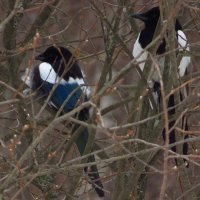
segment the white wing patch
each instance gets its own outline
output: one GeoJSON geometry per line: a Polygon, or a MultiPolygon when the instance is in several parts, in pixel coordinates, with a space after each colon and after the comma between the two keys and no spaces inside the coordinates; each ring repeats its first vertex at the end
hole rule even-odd
{"type": "Polygon", "coordinates": [[[72,83],[70,84],[77,83],[80,87],[81,85],[81,88],[86,94],[88,97],[90,94],[90,89],[86,86],[85,85],[84,79],[82,78],[77,78],[75,79],[71,77],[69,77],[68,83],[72,83]]]}
{"type": "MultiPolygon", "coordinates": [[[[54,84],[58,83],[60,78],[56,73],[52,67],[49,63],[44,62],[39,65],[39,70],[41,79],[48,82],[52,84],[54,84]]],[[[63,79],[61,79],[60,83],[64,85],[68,84],[72,84],[77,83],[80,87],[81,85],[81,89],[88,95],[90,94],[90,89],[89,91],[88,87],[84,86],[85,83],[83,78],[75,78],[75,79],[71,77],[70,76],[68,81],[67,81],[63,79]]]]}
{"type": "Polygon", "coordinates": [[[52,67],[49,63],[44,62],[40,64],[39,67],[40,76],[43,81],[46,81],[52,84],[55,84],[59,82],[62,84],[67,84],[68,82],[63,79],[60,80],[60,78],[56,73],[52,67]]]}
{"type": "MultiPolygon", "coordinates": [[[[178,33],[178,43],[179,51],[190,51],[186,36],[183,31],[179,30],[178,33]]],[[[191,60],[190,56],[183,56],[180,62],[180,64],[178,68],[179,72],[179,76],[182,77],[185,75],[186,71],[187,68],[191,61],[191,60]]]]}
{"type": "Polygon", "coordinates": [[[43,81],[46,81],[52,84],[54,84],[58,82],[58,77],[56,73],[52,67],[49,63],[44,62],[40,64],[39,67],[40,76],[43,81]]]}
{"type": "Polygon", "coordinates": [[[188,50],[189,52],[189,47],[186,36],[183,31],[179,30],[178,30],[177,34],[178,32],[178,40],[179,48],[180,52],[182,50],[188,50]]]}
{"type": "Polygon", "coordinates": [[[135,43],[134,44],[133,51],[132,53],[134,57],[139,64],[139,66],[142,71],[144,70],[144,66],[148,55],[148,52],[143,49],[140,44],[139,41],[140,34],[139,34],[137,39],[135,43]]]}
{"type": "Polygon", "coordinates": [[[77,83],[78,85],[82,85],[85,84],[83,79],[81,78],[82,79],[77,78],[75,79],[71,77],[69,77],[68,83],[72,83],[70,84],[77,83]]]}

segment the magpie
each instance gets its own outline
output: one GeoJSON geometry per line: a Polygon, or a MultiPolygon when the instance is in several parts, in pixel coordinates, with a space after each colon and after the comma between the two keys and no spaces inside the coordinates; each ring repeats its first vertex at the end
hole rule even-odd
{"type": "MultiPolygon", "coordinates": [[[[42,62],[37,66],[33,67],[26,80],[26,84],[30,87],[32,91],[36,92],[37,96],[42,96],[46,98],[51,95],[48,103],[50,107],[58,110],[63,106],[63,113],[66,113],[74,109],[81,102],[88,101],[89,91],[84,84],[84,79],[83,74],[79,66],[77,61],[70,51],[64,47],[58,46],[50,46],[42,53],[36,56],[35,59],[42,62]]],[[[85,166],[84,170],[88,175],[95,190],[99,197],[104,197],[103,186],[99,175],[98,170],[96,165],[92,165],[89,170],[85,166]]],[[[89,134],[87,128],[84,129],[76,140],[76,144],[81,155],[83,155],[88,139],[89,134]]],[[[77,115],[78,120],[85,121],[89,120],[89,109],[84,107],[77,115]]],[[[87,162],[94,162],[96,157],[90,156],[87,162]]],[[[75,127],[76,131],[79,126],[76,125],[75,127]]]]}
{"type": "MultiPolygon", "coordinates": [[[[133,14],[131,15],[133,18],[141,20],[144,24],[144,27],[139,34],[134,44],[133,49],[133,53],[132,51],[134,57],[138,63],[141,70],[144,70],[145,63],[148,57],[148,50],[144,49],[152,42],[153,38],[160,16],[160,11],[159,7],[153,7],[153,8],[144,13],[133,14]]],[[[156,105],[159,106],[161,96],[160,89],[160,79],[157,71],[155,67],[149,71],[150,72],[148,80],[149,87],[153,90],[153,94],[155,101],[156,105]]],[[[177,18],[175,21],[174,27],[176,35],[177,41],[178,52],[189,51],[189,47],[186,36],[182,30],[182,27],[177,18]]],[[[178,78],[182,77],[186,75],[188,66],[190,63],[190,56],[182,56],[178,67],[174,69],[176,74],[178,71],[178,78]]],[[[156,53],[159,57],[159,61],[160,70],[163,74],[165,60],[163,55],[166,51],[166,42],[164,37],[156,50],[156,53]]],[[[168,110],[168,116],[173,116],[175,113],[175,107],[174,96],[175,95],[171,94],[168,100],[168,108],[172,108],[168,110]]],[[[172,144],[176,142],[175,132],[174,128],[169,134],[169,143],[172,144]]],[[[187,95],[187,91],[186,88],[182,88],[180,92],[180,98],[181,102],[187,95]]],[[[188,130],[188,126],[187,121],[185,115],[182,119],[182,127],[184,130],[188,130]]],[[[183,154],[186,155],[188,154],[188,143],[184,142],[182,150],[183,154]]],[[[175,120],[171,120],[168,125],[170,130],[175,124],[175,120]]],[[[171,148],[172,151],[176,152],[176,145],[171,148]]],[[[162,132],[165,141],[165,128],[162,132]]],[[[184,135],[184,139],[188,139],[188,135],[184,135]]],[[[187,160],[184,160],[187,167],[188,165],[187,160]]],[[[177,166],[177,159],[175,159],[176,164],[177,166]]]]}

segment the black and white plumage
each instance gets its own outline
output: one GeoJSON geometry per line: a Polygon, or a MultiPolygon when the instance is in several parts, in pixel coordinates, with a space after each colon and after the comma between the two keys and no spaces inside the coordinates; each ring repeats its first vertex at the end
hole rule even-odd
{"type": "MultiPolygon", "coordinates": [[[[88,98],[89,91],[85,84],[83,75],[81,70],[75,58],[69,50],[63,47],[56,47],[52,46],[48,48],[42,53],[34,58],[42,62],[39,65],[34,67],[29,73],[29,76],[24,80],[27,85],[40,96],[47,98],[52,91],[54,90],[49,100],[48,104],[55,109],[59,110],[60,107],[63,106],[63,112],[66,113],[72,110],[76,107],[78,103],[86,101],[88,98]]],[[[91,182],[99,197],[104,197],[103,186],[96,165],[92,165],[88,173],[88,168],[84,168],[84,171],[87,173],[91,180],[91,182]]],[[[80,134],[76,141],[77,146],[81,155],[83,155],[89,136],[87,128],[83,128],[83,130],[80,134]]],[[[79,120],[83,121],[87,121],[89,118],[89,112],[88,108],[84,108],[77,116],[79,120]]],[[[95,157],[93,156],[88,157],[88,162],[95,162],[95,157]]],[[[80,128],[76,124],[75,129],[80,128]]]]}
{"type": "MultiPolygon", "coordinates": [[[[155,7],[145,13],[132,15],[132,17],[139,19],[143,21],[145,25],[144,29],[140,32],[134,44],[133,51],[133,55],[140,64],[139,65],[140,69],[143,71],[145,63],[146,58],[147,59],[148,55],[148,51],[144,51],[145,48],[150,44],[153,39],[154,33],[160,16],[160,12],[158,7],[155,7]]],[[[178,46],[178,50],[181,51],[189,51],[189,47],[186,36],[182,30],[182,28],[180,22],[176,19],[175,25],[175,29],[177,36],[178,46]]],[[[188,56],[183,56],[178,67],[178,74],[181,78],[182,77],[186,74],[187,68],[190,63],[190,57],[188,56]]],[[[160,55],[164,53],[165,53],[166,41],[163,39],[162,43],[159,46],[157,50],[157,54],[160,55]]],[[[152,72],[151,80],[155,82],[159,82],[159,78],[155,68],[153,74],[152,72]]],[[[163,58],[160,62],[161,71],[163,71],[164,64],[164,60],[163,58]]]]}
{"type": "MultiPolygon", "coordinates": [[[[160,16],[160,12],[159,7],[155,7],[144,13],[138,14],[134,14],[131,16],[144,22],[144,27],[139,34],[134,44],[133,51],[133,55],[136,60],[139,64],[139,66],[142,71],[144,70],[145,62],[148,57],[148,50],[144,50],[152,41],[160,16]]],[[[149,87],[153,89],[153,95],[155,99],[155,103],[158,105],[160,102],[160,79],[156,68],[152,66],[149,76],[147,80],[149,87]]],[[[184,51],[189,51],[189,47],[186,36],[182,30],[180,22],[176,18],[175,25],[175,29],[177,40],[177,47],[179,52],[184,51]]],[[[174,68],[174,73],[178,73],[178,78],[182,77],[186,75],[188,66],[190,63],[190,56],[183,56],[180,61],[180,63],[177,68],[174,68]]],[[[164,37],[156,52],[157,55],[161,55],[159,60],[158,60],[161,73],[163,72],[165,64],[165,58],[162,54],[166,53],[166,42],[164,37]]],[[[168,108],[175,106],[174,95],[170,95],[168,102],[168,108]]],[[[176,131],[172,130],[169,135],[170,144],[174,143],[176,140],[175,136],[175,132],[176,131]]],[[[182,88],[180,92],[180,99],[183,100],[187,96],[187,92],[186,88],[182,88]]],[[[183,154],[187,156],[188,150],[188,144],[184,142],[183,149],[183,154]]],[[[183,117],[184,123],[182,129],[188,130],[187,120],[183,117]]],[[[168,115],[171,116],[175,114],[175,109],[168,110],[168,115]]],[[[169,122],[169,129],[173,127],[175,123],[175,120],[169,122]]],[[[176,146],[170,148],[176,153],[176,146]]],[[[163,137],[165,137],[165,130],[163,130],[163,137]]],[[[184,138],[188,138],[187,134],[184,138]]],[[[177,159],[176,162],[177,164],[177,159]]]]}

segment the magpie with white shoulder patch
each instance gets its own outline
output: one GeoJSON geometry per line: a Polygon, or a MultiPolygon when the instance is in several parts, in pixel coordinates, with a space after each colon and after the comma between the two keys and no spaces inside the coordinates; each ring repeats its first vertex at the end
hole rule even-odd
{"type": "MultiPolygon", "coordinates": [[[[41,54],[35,57],[35,59],[41,61],[40,65],[34,67],[30,72],[25,82],[29,87],[39,95],[44,97],[48,97],[52,93],[48,104],[55,109],[59,110],[63,105],[63,113],[66,113],[72,110],[76,107],[78,103],[82,102],[87,101],[89,92],[88,88],[84,85],[85,83],[83,75],[81,70],[75,58],[69,50],[63,47],[50,46],[41,54]]],[[[99,197],[104,197],[103,185],[100,179],[99,173],[96,165],[92,165],[89,169],[85,166],[84,170],[88,175],[95,190],[99,197]]],[[[87,128],[85,127],[76,140],[76,144],[81,155],[83,155],[89,136],[87,128]]],[[[78,115],[78,120],[83,121],[87,121],[89,118],[89,108],[83,108],[78,115]]],[[[94,162],[96,157],[91,156],[88,158],[88,162],[94,162]]],[[[79,125],[75,125],[75,129],[79,129],[79,125]]]]}
{"type": "MultiPolygon", "coordinates": [[[[136,60],[139,64],[140,69],[143,71],[144,69],[145,63],[148,57],[148,50],[144,50],[152,41],[160,16],[160,11],[159,7],[155,7],[144,13],[134,14],[131,16],[144,22],[144,27],[139,34],[134,44],[133,51],[133,55],[136,60]]],[[[160,90],[160,79],[157,71],[155,67],[149,71],[151,71],[148,79],[148,83],[150,88],[154,91],[153,95],[155,99],[155,102],[159,107],[161,95],[160,90]]],[[[182,30],[182,27],[179,21],[176,18],[174,26],[176,34],[178,51],[179,52],[189,51],[189,47],[186,36],[182,30]]],[[[180,63],[176,68],[174,68],[176,74],[178,71],[178,77],[180,78],[186,75],[188,66],[190,63],[190,56],[182,56],[180,63]]],[[[160,71],[163,72],[165,63],[165,59],[163,55],[166,51],[166,42],[164,37],[161,42],[156,51],[156,55],[161,55],[158,61],[159,61],[160,71]]],[[[174,116],[175,112],[175,105],[174,96],[173,94],[169,96],[168,105],[168,116],[174,116]]],[[[169,135],[169,143],[172,144],[176,142],[175,131],[173,128],[169,135]]],[[[180,92],[180,100],[182,101],[187,95],[187,89],[183,88],[180,92]]],[[[184,116],[182,119],[182,127],[184,130],[188,130],[188,126],[186,117],[184,116]]],[[[182,151],[184,155],[188,155],[188,143],[185,142],[183,145],[182,151]]],[[[175,123],[175,119],[169,122],[169,130],[173,127],[175,123]]],[[[176,145],[171,148],[172,151],[176,152],[176,145]]],[[[163,137],[165,140],[165,128],[163,131],[163,137]]],[[[188,135],[184,135],[184,139],[188,139],[188,135]]],[[[184,160],[186,166],[188,166],[188,161],[184,160]]],[[[177,166],[177,159],[175,159],[176,164],[177,166]]]]}

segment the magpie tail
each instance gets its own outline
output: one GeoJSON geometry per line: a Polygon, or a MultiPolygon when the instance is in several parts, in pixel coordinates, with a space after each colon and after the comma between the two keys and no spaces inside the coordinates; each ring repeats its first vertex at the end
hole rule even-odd
{"type": "MultiPolygon", "coordinates": [[[[169,130],[172,129],[169,134],[169,144],[172,144],[176,142],[176,138],[175,131],[173,127],[175,124],[175,120],[173,120],[169,122],[168,126],[169,130]]],[[[175,114],[175,107],[174,109],[175,104],[174,99],[174,94],[170,95],[168,102],[168,114],[169,118],[175,114]]],[[[183,116],[182,119],[182,128],[185,132],[186,131],[188,130],[188,126],[186,116],[183,116]]],[[[183,155],[188,155],[188,143],[186,142],[184,142],[182,147],[182,151],[183,155]]],[[[172,151],[176,153],[177,151],[176,146],[172,146],[171,149],[172,151]]],[[[189,167],[189,164],[186,159],[183,159],[186,167],[189,167]]],[[[166,137],[165,132],[166,131],[164,128],[162,134],[163,134],[163,138],[165,141],[166,137]]],[[[184,136],[184,140],[185,140],[190,137],[187,135],[186,135],[184,136]]],[[[176,157],[175,160],[176,166],[178,166],[178,162],[176,157]]]]}
{"type": "MultiPolygon", "coordinates": [[[[103,197],[105,196],[103,188],[103,185],[100,178],[98,170],[96,165],[92,165],[92,166],[83,168],[86,174],[87,174],[90,180],[90,182],[95,190],[99,197],[103,197]]],[[[85,148],[87,144],[89,136],[88,129],[84,127],[76,141],[76,144],[79,150],[81,156],[82,154],[83,156],[85,149],[85,148]]],[[[78,119],[82,121],[87,121],[89,118],[89,113],[87,109],[83,109],[80,113],[79,112],[78,119]]],[[[88,158],[86,162],[90,163],[91,162],[95,162],[95,158],[94,155],[88,158]]],[[[77,125],[75,129],[79,127],[77,125]]]]}
{"type": "MultiPolygon", "coordinates": [[[[172,144],[176,142],[175,129],[174,131],[173,127],[175,123],[175,120],[174,120],[170,121],[169,120],[168,128],[168,129],[172,131],[169,132],[169,144],[172,144]]],[[[170,95],[168,102],[168,113],[169,119],[170,120],[170,116],[173,116],[175,113],[175,108],[173,108],[175,104],[174,99],[174,95],[172,95],[174,94],[170,95]]],[[[166,132],[165,127],[162,132],[163,138],[165,142],[166,139],[166,132]]],[[[176,146],[172,146],[171,149],[172,151],[176,153],[177,149],[176,150],[176,146]]],[[[175,160],[176,166],[178,166],[178,162],[176,157],[175,160]]]]}
{"type": "MultiPolygon", "coordinates": [[[[182,119],[182,128],[184,131],[188,131],[189,130],[187,117],[184,115],[182,119]]],[[[188,155],[188,151],[189,147],[188,142],[184,142],[183,144],[183,148],[182,151],[183,155],[188,155]]],[[[180,100],[183,101],[184,99],[184,92],[186,96],[188,95],[188,88],[186,87],[187,88],[182,88],[186,90],[184,91],[184,90],[180,92],[180,100]]],[[[184,160],[185,166],[188,167],[189,167],[189,164],[185,158],[184,160]]],[[[184,141],[188,139],[189,137],[188,133],[187,135],[186,133],[184,136],[184,141]]]]}
{"type": "MultiPolygon", "coordinates": [[[[91,183],[92,185],[99,197],[104,197],[105,195],[103,189],[103,185],[100,178],[98,170],[96,165],[93,165],[89,167],[85,167],[84,170],[85,172],[89,177],[91,181],[91,183]]],[[[92,157],[89,157],[88,162],[94,162],[95,160],[94,156],[90,156],[92,157]]]]}
{"type": "MultiPolygon", "coordinates": [[[[188,151],[189,147],[188,142],[185,142],[185,139],[186,141],[189,137],[189,136],[187,133],[184,137],[183,149],[182,150],[183,155],[188,155],[188,151]]],[[[188,125],[188,124],[186,116],[184,116],[182,122],[182,128],[183,130],[188,131],[189,130],[188,125]]],[[[185,166],[188,167],[189,167],[189,164],[185,158],[184,160],[185,166]]]]}

